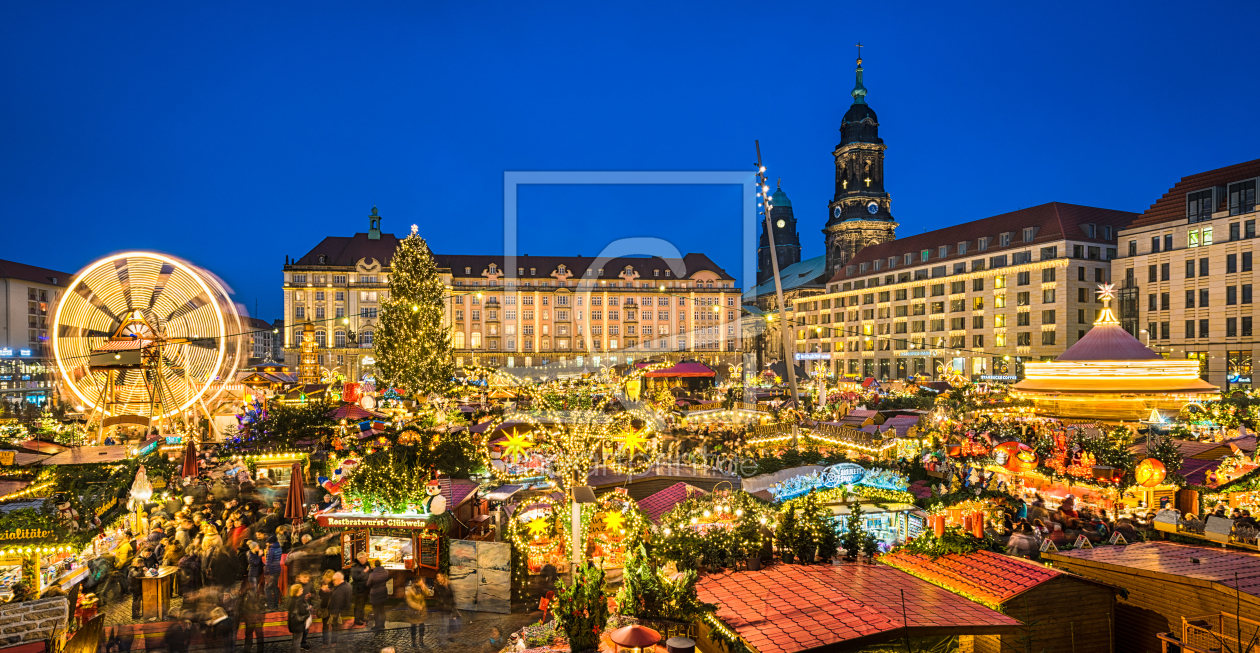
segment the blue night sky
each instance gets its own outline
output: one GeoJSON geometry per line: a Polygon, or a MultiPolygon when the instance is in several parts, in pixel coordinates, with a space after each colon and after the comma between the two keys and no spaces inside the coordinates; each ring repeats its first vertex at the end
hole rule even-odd
{"type": "MultiPolygon", "coordinates": [[[[1141,212],[1182,176],[1260,156],[1253,30],[1260,3],[1180,3],[755,3],[70,3],[10,2],[0,7],[0,257],[71,272],[112,250],[151,248],[184,257],[221,275],[252,313],[256,299],[266,320],[280,316],[280,270],[285,255],[302,255],[325,236],[365,231],[370,207],[379,205],[386,230],[402,234],[415,222],[439,253],[500,252],[504,170],[750,170],[758,138],[768,166],[793,201],[807,257],[822,254],[821,230],[833,184],[832,152],[853,83],[854,42],[863,41],[869,104],[877,111],[888,147],[886,179],[902,236],[1054,200],[1141,212]]],[[[560,187],[528,188],[520,195],[521,253],[594,255],[610,240],[632,236],[666,237],[682,251],[704,251],[733,274],[740,275],[740,197],[737,187],[560,187]]]]}

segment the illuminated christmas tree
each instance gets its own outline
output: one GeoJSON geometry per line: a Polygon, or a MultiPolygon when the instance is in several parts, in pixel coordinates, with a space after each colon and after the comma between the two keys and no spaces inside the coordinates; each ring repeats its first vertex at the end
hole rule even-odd
{"type": "Polygon", "coordinates": [[[413,224],[411,234],[400,242],[391,262],[388,297],[383,299],[379,324],[374,345],[379,375],[391,386],[402,389],[414,397],[444,390],[449,383],[454,369],[450,336],[444,322],[445,289],[427,243],[417,235],[418,228],[413,224]]]}

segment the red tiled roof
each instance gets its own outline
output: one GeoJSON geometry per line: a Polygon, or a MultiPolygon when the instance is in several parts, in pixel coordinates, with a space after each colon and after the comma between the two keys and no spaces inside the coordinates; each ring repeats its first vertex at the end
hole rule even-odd
{"type": "Polygon", "coordinates": [[[1222,549],[1218,547],[1202,547],[1164,542],[1145,542],[1121,546],[1108,546],[1089,549],[1075,549],[1049,555],[1056,557],[1062,556],[1087,562],[1121,567],[1138,576],[1157,578],[1161,575],[1166,575],[1218,583],[1233,590],[1237,574],[1237,590],[1260,598],[1260,555],[1222,549]]]}
{"type": "Polygon", "coordinates": [[[440,477],[441,494],[447,499],[448,506],[448,510],[453,510],[460,505],[481,486],[477,483],[466,479],[452,479],[448,477],[440,477]]]}
{"type": "Polygon", "coordinates": [[[654,523],[659,523],[660,518],[684,500],[696,494],[707,494],[704,490],[683,482],[679,482],[655,493],[637,502],[638,506],[649,518],[654,523]]]}
{"type": "Polygon", "coordinates": [[[1188,485],[1207,485],[1207,473],[1216,469],[1220,466],[1222,460],[1206,460],[1190,458],[1186,458],[1183,463],[1178,473],[1184,477],[1188,485]]]}
{"type": "Polygon", "coordinates": [[[877,643],[903,635],[903,591],[907,630],[910,636],[961,634],[989,634],[1010,632],[1018,621],[893,568],[882,565],[774,565],[756,572],[734,572],[704,576],[696,586],[700,599],[720,605],[716,615],[761,653],[790,653],[839,644],[857,646],[877,643]]]}
{"type": "Polygon", "coordinates": [[[972,597],[987,605],[994,607],[1040,584],[1059,576],[1061,572],[1016,558],[988,551],[981,551],[966,555],[952,554],[933,559],[927,556],[901,551],[879,557],[880,561],[968,597],[972,597]]]}
{"type": "MultiPolygon", "coordinates": [[[[1219,186],[1225,186],[1230,183],[1260,176],[1260,159],[1258,159],[1184,177],[1169,190],[1137,219],[1131,224],[1132,228],[1172,221],[1185,221],[1187,217],[1187,207],[1185,197],[1187,193],[1219,186]]],[[[1222,204],[1214,209],[1219,211],[1227,208],[1227,198],[1222,197],[1222,204]]]]}
{"type": "Polygon", "coordinates": [[[939,264],[943,261],[964,261],[1022,249],[1032,250],[1050,242],[1067,238],[1083,242],[1095,242],[1102,246],[1115,245],[1116,240],[1089,239],[1082,226],[1086,224],[1112,225],[1116,232],[1132,223],[1138,217],[1136,213],[1054,202],[968,222],[865,247],[847,264],[854,267],[854,273],[849,276],[843,266],[830,282],[846,281],[895,273],[911,267],[903,265],[903,255],[912,253],[915,266],[939,264]],[[859,273],[861,262],[886,261],[890,257],[897,257],[896,267],[859,273]],[[997,246],[999,233],[1014,233],[1011,244],[1006,247],[997,246]],[[1031,242],[1023,242],[1023,228],[1035,227],[1039,230],[1031,242]],[[978,251],[976,239],[987,236],[993,239],[985,251],[978,251]],[[966,254],[959,255],[957,249],[958,242],[969,242],[966,254]],[[939,246],[949,246],[948,253],[943,259],[937,255],[939,246]],[[921,250],[929,250],[929,260],[920,261],[921,250]]]}

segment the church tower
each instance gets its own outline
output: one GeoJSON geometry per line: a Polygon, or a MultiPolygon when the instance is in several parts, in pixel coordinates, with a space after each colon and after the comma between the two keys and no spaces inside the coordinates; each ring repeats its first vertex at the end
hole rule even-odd
{"type": "Polygon", "coordinates": [[[823,230],[825,236],[827,278],[833,276],[865,246],[894,240],[897,225],[890,212],[890,198],[884,187],[884,142],[878,137],[878,121],[875,113],[865,101],[867,90],[863,85],[863,71],[859,45],[855,87],[852,91],[853,103],[842,119],[841,140],[833,152],[836,167],[835,194],[829,205],[829,219],[823,230]]]}
{"type": "MultiPolygon", "coordinates": [[[[790,198],[781,190],[781,179],[778,188],[770,197],[770,215],[778,263],[780,271],[801,260],[801,249],[799,236],[790,198]]],[[[773,268],[770,256],[770,249],[765,227],[763,223],[759,242],[757,280],[758,285],[772,279],[773,268]]]]}

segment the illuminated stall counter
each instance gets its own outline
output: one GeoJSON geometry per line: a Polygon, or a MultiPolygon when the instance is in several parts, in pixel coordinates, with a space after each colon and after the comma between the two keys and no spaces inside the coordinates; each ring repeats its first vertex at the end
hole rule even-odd
{"type": "Polygon", "coordinates": [[[441,550],[441,533],[438,526],[433,523],[434,516],[425,514],[373,514],[346,512],[317,514],[317,521],[322,528],[342,529],[340,540],[343,569],[351,566],[359,552],[367,552],[370,560],[378,560],[394,579],[395,597],[401,597],[407,579],[423,575],[436,576],[441,550]]]}

